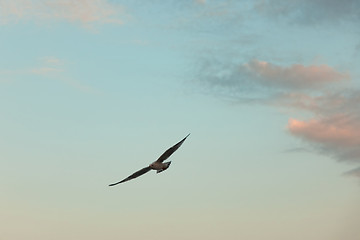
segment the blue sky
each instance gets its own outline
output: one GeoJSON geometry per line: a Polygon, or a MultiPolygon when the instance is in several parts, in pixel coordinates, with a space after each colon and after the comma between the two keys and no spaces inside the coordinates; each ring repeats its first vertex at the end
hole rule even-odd
{"type": "Polygon", "coordinates": [[[108,239],[184,239],[313,240],[359,239],[360,193],[360,113],[358,106],[360,98],[360,72],[358,66],[360,58],[359,1],[307,0],[280,1],[276,0],[218,1],[205,0],[167,1],[43,0],[0,0],[0,91],[1,123],[0,189],[1,193],[0,239],[108,239]],[[188,134],[192,133],[180,149],[171,157],[172,165],[168,170],[158,175],[152,173],[110,189],[107,184],[120,180],[157,159],[160,154],[188,134]]]}

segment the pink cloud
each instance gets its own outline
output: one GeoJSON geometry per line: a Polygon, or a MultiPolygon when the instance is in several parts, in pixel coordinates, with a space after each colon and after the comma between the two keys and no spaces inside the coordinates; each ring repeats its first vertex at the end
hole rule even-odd
{"type": "Polygon", "coordinates": [[[72,22],[79,22],[83,24],[96,23],[94,22],[105,23],[114,23],[119,24],[123,23],[119,15],[123,18],[124,12],[123,8],[106,0],[47,0],[43,1],[25,0],[16,0],[10,1],[4,0],[0,0],[0,15],[1,13],[0,21],[3,23],[7,23],[14,20],[29,19],[34,19],[38,20],[47,19],[60,19],[72,22]]]}
{"type": "Polygon", "coordinates": [[[5,21],[6,17],[13,16],[19,17],[20,18],[25,16],[32,8],[33,3],[29,0],[16,0],[12,1],[4,0],[0,0],[0,12],[2,16],[2,20],[5,21]]]}
{"type": "Polygon", "coordinates": [[[312,119],[307,121],[303,121],[294,119],[290,119],[288,124],[288,128],[290,132],[294,135],[302,138],[309,141],[322,144],[328,145],[329,147],[333,146],[340,147],[347,147],[360,146],[360,128],[359,124],[354,123],[348,116],[335,116],[330,118],[321,120],[317,119],[312,119]]]}
{"type": "MultiPolygon", "coordinates": [[[[316,149],[319,153],[333,157],[339,161],[343,161],[360,165],[360,111],[358,107],[360,98],[360,92],[356,90],[348,90],[339,92],[327,93],[314,97],[304,94],[291,94],[282,100],[281,104],[295,108],[305,110],[314,113],[314,117],[306,121],[295,119],[290,119],[287,128],[292,135],[301,139],[316,149]]],[[[360,167],[344,173],[350,176],[360,177],[360,167]]]]}
{"type": "Polygon", "coordinates": [[[111,23],[116,23],[120,24],[123,22],[119,19],[113,17],[119,12],[123,10],[107,1],[101,0],[79,0],[75,1],[71,0],[59,0],[57,1],[50,1],[46,2],[46,6],[52,10],[53,16],[61,19],[65,19],[71,21],[78,21],[84,23],[96,22],[111,23]]]}
{"type": "MultiPolygon", "coordinates": [[[[307,121],[303,121],[294,119],[290,119],[288,125],[288,129],[291,134],[313,144],[315,148],[321,153],[333,157],[338,160],[359,165],[360,163],[360,125],[359,118],[353,115],[338,115],[320,119],[312,119],[307,121]]],[[[360,177],[360,167],[359,167],[345,173],[345,175],[360,177]]]]}
{"type": "Polygon", "coordinates": [[[299,64],[295,64],[288,67],[284,67],[280,66],[264,61],[255,60],[243,65],[253,77],[262,84],[269,86],[275,87],[296,88],[310,88],[315,87],[322,86],[328,83],[341,81],[344,80],[349,79],[349,75],[346,73],[339,72],[330,67],[326,65],[314,65],[306,66],[299,64]]]}

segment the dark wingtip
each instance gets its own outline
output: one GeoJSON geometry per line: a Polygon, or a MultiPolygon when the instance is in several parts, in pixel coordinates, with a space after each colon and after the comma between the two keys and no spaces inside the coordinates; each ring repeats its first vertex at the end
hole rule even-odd
{"type": "Polygon", "coordinates": [[[111,187],[123,182],[122,180],[121,182],[115,183],[109,185],[107,185],[111,187]]]}
{"type": "Polygon", "coordinates": [[[185,141],[190,134],[190,133],[186,135],[181,141],[181,142],[185,141]]]}

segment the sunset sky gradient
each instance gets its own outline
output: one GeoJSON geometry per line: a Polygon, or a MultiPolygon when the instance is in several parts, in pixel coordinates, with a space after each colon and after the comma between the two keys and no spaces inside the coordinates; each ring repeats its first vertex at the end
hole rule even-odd
{"type": "Polygon", "coordinates": [[[1,142],[0,169],[0,239],[75,240],[84,239],[171,240],[228,239],[261,240],[358,240],[360,216],[360,45],[359,16],[360,0],[247,0],[243,1],[191,0],[184,1],[94,0],[0,0],[0,106],[1,142]],[[119,181],[157,159],[166,149],[185,137],[188,133],[192,133],[171,159],[172,167],[160,174],[151,173],[110,189],[107,184],[119,181]]]}

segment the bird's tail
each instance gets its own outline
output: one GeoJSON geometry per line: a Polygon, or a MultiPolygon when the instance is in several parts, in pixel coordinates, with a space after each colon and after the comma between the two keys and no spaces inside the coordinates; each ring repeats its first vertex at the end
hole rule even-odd
{"type": "Polygon", "coordinates": [[[170,166],[171,162],[171,161],[163,163],[166,164],[166,168],[164,170],[168,168],[170,166]]]}

